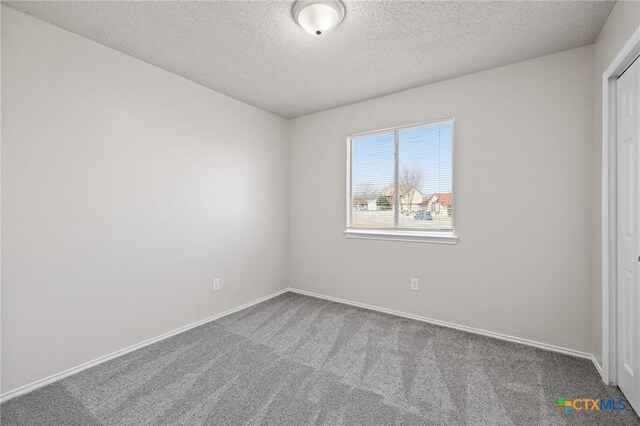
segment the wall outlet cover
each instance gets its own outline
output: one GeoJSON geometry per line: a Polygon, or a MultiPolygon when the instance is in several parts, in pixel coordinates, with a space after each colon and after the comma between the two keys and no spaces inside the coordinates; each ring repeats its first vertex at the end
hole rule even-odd
{"type": "Polygon", "coordinates": [[[411,290],[416,291],[420,290],[419,289],[419,279],[415,278],[411,278],[411,290]]]}

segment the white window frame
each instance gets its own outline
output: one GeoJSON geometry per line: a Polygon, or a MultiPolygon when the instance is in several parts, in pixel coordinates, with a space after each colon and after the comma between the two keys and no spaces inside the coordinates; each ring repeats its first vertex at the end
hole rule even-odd
{"type": "MultiPolygon", "coordinates": [[[[398,150],[399,144],[398,135],[400,130],[444,124],[453,124],[452,139],[452,193],[455,193],[455,183],[453,173],[455,166],[455,117],[442,119],[400,126],[352,134],[347,136],[346,193],[346,218],[347,228],[343,233],[346,238],[400,241],[419,242],[445,244],[455,244],[460,240],[455,233],[455,206],[452,212],[452,230],[440,231],[428,230],[424,231],[393,228],[377,228],[373,229],[361,228],[353,228],[352,223],[352,140],[361,136],[394,131],[395,138],[395,160],[394,175],[395,193],[398,194],[398,177],[399,159],[398,150]]],[[[394,223],[398,223],[399,209],[394,205],[394,223]]],[[[394,204],[398,203],[398,197],[394,197],[394,204]]]]}

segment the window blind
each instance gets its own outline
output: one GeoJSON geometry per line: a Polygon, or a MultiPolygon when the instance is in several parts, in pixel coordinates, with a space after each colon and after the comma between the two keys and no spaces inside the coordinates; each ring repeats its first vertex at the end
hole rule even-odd
{"type": "Polygon", "coordinates": [[[424,231],[453,231],[453,119],[436,123],[405,127],[353,136],[349,141],[350,161],[348,167],[348,227],[359,229],[378,229],[424,231]]]}

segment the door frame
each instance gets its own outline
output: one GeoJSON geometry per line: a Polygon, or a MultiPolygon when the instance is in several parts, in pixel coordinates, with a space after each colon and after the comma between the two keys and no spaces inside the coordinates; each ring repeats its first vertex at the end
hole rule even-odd
{"type": "Polygon", "coordinates": [[[602,278],[602,378],[605,384],[617,385],[617,280],[616,276],[617,254],[617,228],[616,219],[617,215],[616,178],[617,174],[616,151],[616,87],[617,79],[640,54],[640,25],[628,40],[602,75],[602,172],[601,176],[602,186],[602,207],[602,278]]]}

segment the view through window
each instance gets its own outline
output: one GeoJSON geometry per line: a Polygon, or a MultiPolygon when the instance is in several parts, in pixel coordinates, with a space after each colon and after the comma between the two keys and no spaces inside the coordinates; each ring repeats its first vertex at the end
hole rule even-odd
{"type": "Polygon", "coordinates": [[[349,200],[348,228],[385,230],[453,231],[453,200],[452,177],[453,119],[430,124],[399,128],[350,137],[349,200]]]}

